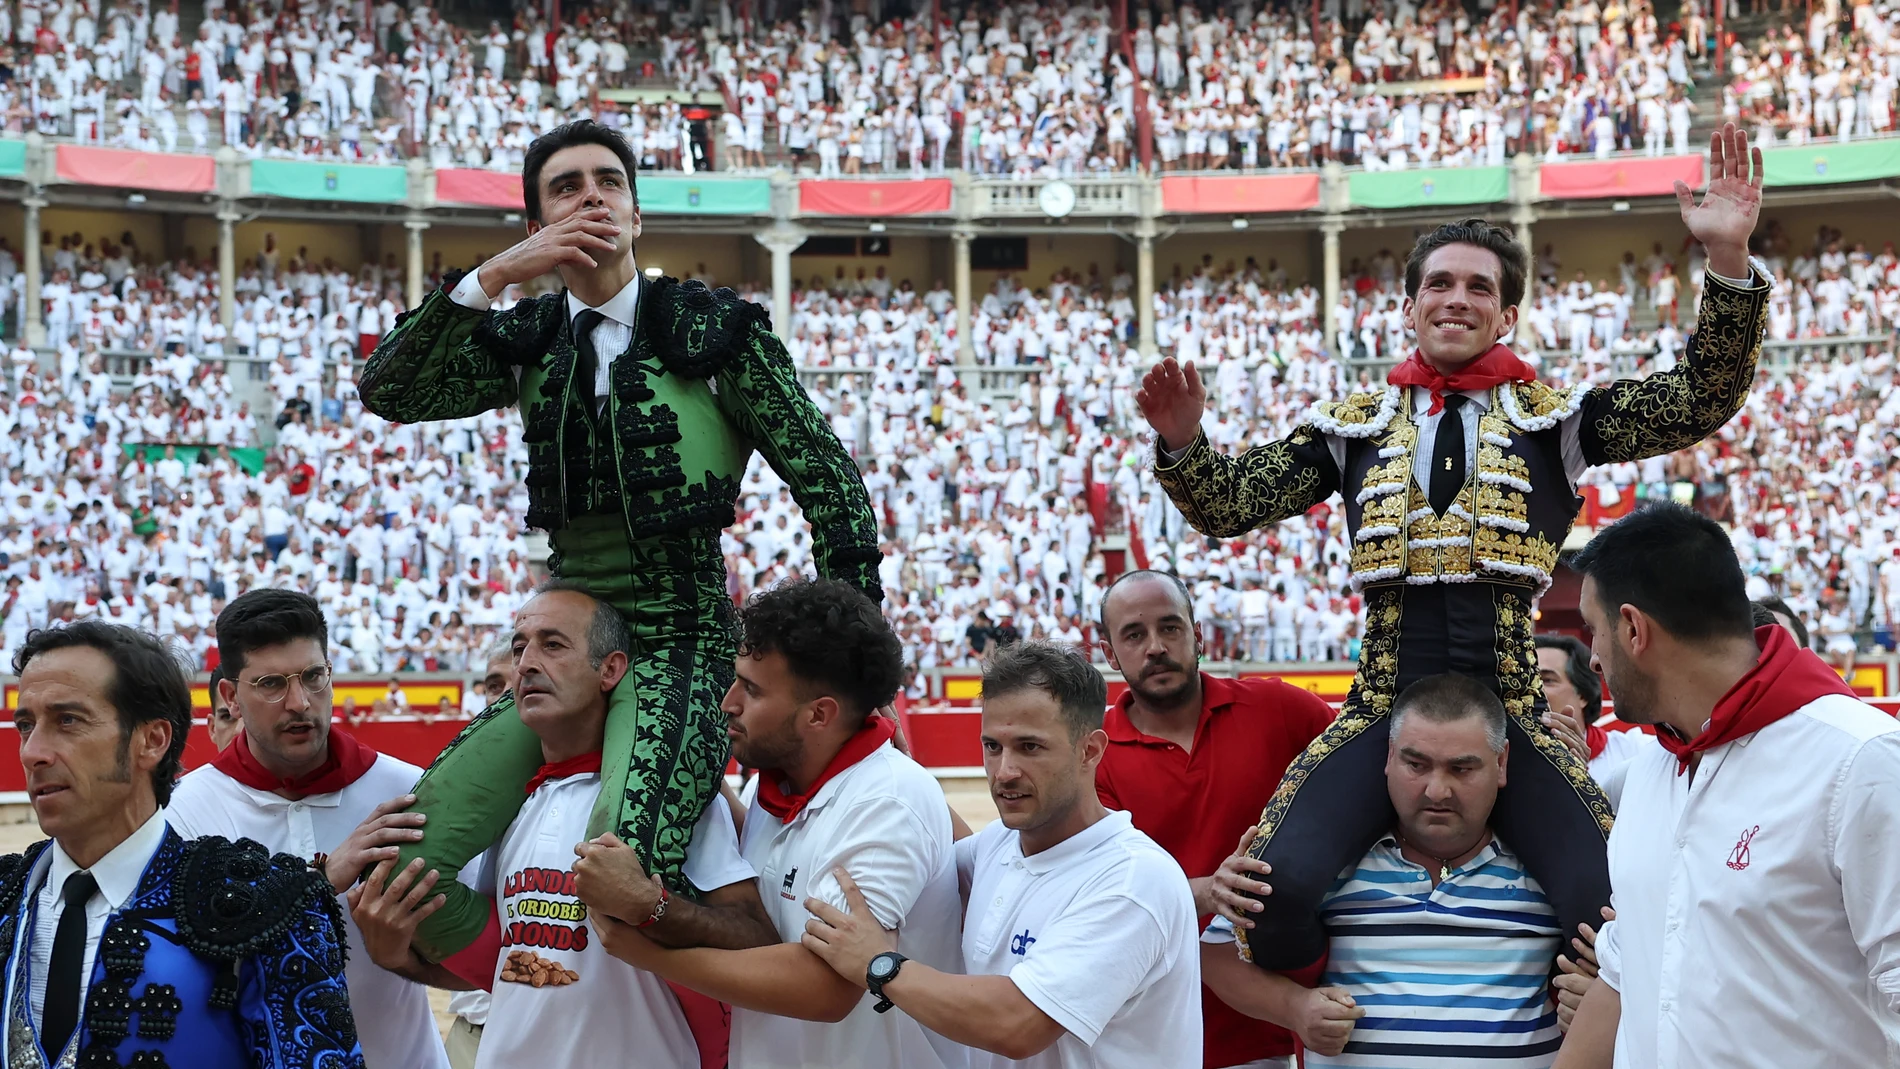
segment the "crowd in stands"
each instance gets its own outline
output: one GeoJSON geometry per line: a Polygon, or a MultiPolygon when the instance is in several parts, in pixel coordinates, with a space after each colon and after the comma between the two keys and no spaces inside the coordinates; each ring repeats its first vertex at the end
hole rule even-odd
{"type": "MultiPolygon", "coordinates": [[[[197,26],[146,0],[0,0],[0,127],[152,151],[204,151],[226,143],[248,156],[385,162],[423,153],[437,166],[516,170],[531,138],[570,117],[595,116],[626,131],[646,167],[665,169],[790,165],[823,175],[964,168],[990,174],[1103,172],[1133,167],[1148,136],[1154,165],[1164,170],[1310,166],[1330,159],[1375,168],[1496,164],[1521,150],[1551,157],[1630,150],[1685,153],[1693,116],[1693,72],[1708,59],[1713,25],[1693,1],[1661,20],[1647,0],[1590,0],[1467,7],[1452,0],[1185,5],[1156,17],[1138,7],[1125,34],[1105,4],[944,5],[934,26],[928,12],[875,25],[843,5],[755,4],[778,17],[736,18],[729,3],[695,24],[690,9],[571,4],[557,28],[537,12],[483,26],[450,23],[429,4],[208,2],[197,26]],[[624,88],[655,88],[660,99],[608,99],[624,88]]],[[[1804,36],[1791,25],[1731,48],[1723,109],[1770,139],[1866,136],[1892,129],[1891,6],[1815,4],[1804,36]]]]}
{"type": "Polygon", "coordinates": [[[1796,145],[1822,140],[1847,141],[1893,133],[1897,65],[1900,61],[1900,8],[1883,4],[1857,4],[1844,10],[1834,4],[1815,5],[1805,18],[1783,19],[1757,40],[1738,43],[1727,56],[1729,79],[1723,90],[1724,117],[1753,130],[1756,142],[1765,147],[1779,142],[1796,145]]]}
{"type": "MultiPolygon", "coordinates": [[[[346,269],[272,249],[241,268],[237,325],[219,325],[214,271],[195,263],[157,263],[131,243],[69,234],[46,251],[45,319],[54,360],[11,342],[0,399],[1,655],[49,619],[97,615],[179,635],[203,655],[218,607],[249,586],[289,583],[316,593],[335,625],[340,672],[474,671],[533,582],[522,524],[524,455],[512,413],[431,426],[390,426],[360,407],[352,370],[400,308],[393,264],[346,269]],[[268,411],[236,400],[233,375],[265,379],[268,411]],[[270,449],[258,449],[260,420],[275,429],[270,449]]],[[[1011,635],[1092,641],[1108,537],[1128,537],[1130,558],[1177,569],[1193,586],[1213,658],[1336,659],[1356,654],[1359,603],[1348,589],[1343,515],[1329,507],[1244,538],[1215,543],[1197,536],[1154,483],[1132,393],[1141,371],[1130,278],[1088,267],[1031,288],[1004,276],[971,312],[975,358],[1017,385],[975,395],[958,373],[950,292],[874,274],[813,280],[796,291],[787,344],[836,430],[858,458],[885,527],[887,607],[920,667],[965,663],[1011,635]]],[[[1900,267],[1891,247],[1874,256],[1831,230],[1792,236],[1771,225],[1763,250],[1779,281],[1769,325],[1773,337],[1880,336],[1761,383],[1741,416],[1708,442],[1672,457],[1592,470],[1583,489],[1605,504],[1666,498],[1692,503],[1735,527],[1758,594],[1784,596],[1836,650],[1891,641],[1900,606],[1900,375],[1891,343],[1900,267]]],[[[1309,404],[1373,382],[1373,368],[1350,371],[1324,342],[1318,293],[1277,266],[1203,261],[1162,280],[1155,301],[1159,347],[1208,368],[1210,440],[1232,450],[1288,432],[1309,404]]],[[[1562,266],[1548,249],[1539,260],[1564,341],[1531,340],[1547,379],[1562,383],[1669,366],[1693,305],[1700,266],[1651,268],[1631,253],[1614,285],[1556,284],[1562,266]],[[1680,286],[1681,326],[1655,305],[1680,286]],[[1633,361],[1603,358],[1631,337],[1633,361]]],[[[756,460],[725,548],[740,597],[809,567],[811,540],[788,489],[756,460]]],[[[1406,343],[1375,311],[1397,292],[1397,259],[1386,252],[1349,268],[1339,338],[1356,357],[1390,357],[1406,343]]],[[[15,308],[22,289],[15,251],[0,246],[0,276],[15,308]]],[[[1554,317],[1533,311],[1533,336],[1554,317]]]]}

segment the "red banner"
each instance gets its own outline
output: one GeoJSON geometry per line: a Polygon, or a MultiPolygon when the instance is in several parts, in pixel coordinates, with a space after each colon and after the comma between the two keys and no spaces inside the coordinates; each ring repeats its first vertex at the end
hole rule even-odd
{"type": "Polygon", "coordinates": [[[159,192],[206,193],[216,190],[216,165],[213,157],[196,155],[145,153],[127,150],[60,144],[56,151],[56,173],[59,180],[75,183],[159,192]]]}
{"type": "Polygon", "coordinates": [[[852,216],[896,216],[947,212],[951,210],[952,185],[950,179],[922,179],[909,181],[802,181],[799,186],[799,211],[805,214],[852,216]]]}
{"type": "Polygon", "coordinates": [[[438,202],[473,205],[519,211],[525,208],[522,180],[520,174],[476,169],[442,169],[436,171],[436,198],[438,202]]]}
{"type": "Polygon", "coordinates": [[[1247,214],[1304,211],[1319,205],[1320,177],[1316,172],[1308,174],[1164,177],[1161,182],[1163,210],[1168,213],[1216,213],[1247,214]]]}
{"type": "Polygon", "coordinates": [[[1662,195],[1671,194],[1678,179],[1692,188],[1700,188],[1704,181],[1704,160],[1698,155],[1652,158],[1631,158],[1546,164],[1540,167],[1540,190],[1543,197],[1554,199],[1578,199],[1662,195]]]}

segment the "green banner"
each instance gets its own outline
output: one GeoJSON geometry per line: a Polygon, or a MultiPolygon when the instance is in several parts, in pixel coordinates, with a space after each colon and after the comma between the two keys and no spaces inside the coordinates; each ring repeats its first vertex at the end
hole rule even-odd
{"type": "Polygon", "coordinates": [[[1396,171],[1354,172],[1349,175],[1350,201],[1355,208],[1392,209],[1440,205],[1451,206],[1507,201],[1510,195],[1509,167],[1489,167],[1412,169],[1396,171]]]}
{"type": "MultiPolygon", "coordinates": [[[[266,450],[259,448],[231,447],[226,450],[237,465],[248,474],[257,475],[263,471],[266,450]]],[[[167,445],[156,443],[140,444],[125,443],[121,446],[127,458],[134,458],[142,454],[146,463],[154,463],[162,459],[167,445]]],[[[178,445],[173,447],[176,451],[176,457],[189,467],[215,455],[215,446],[178,445]]]]}
{"type": "Polygon", "coordinates": [[[15,139],[0,140],[0,177],[22,177],[25,173],[26,154],[24,141],[15,139]]]}
{"type": "Polygon", "coordinates": [[[645,214],[728,215],[768,215],[771,211],[771,185],[769,180],[670,175],[662,176],[643,173],[636,177],[641,213],[645,214]]]}
{"type": "Polygon", "coordinates": [[[401,203],[407,199],[407,172],[405,167],[280,160],[255,160],[250,165],[250,186],[252,194],[300,199],[378,203],[401,203]]]}
{"type": "Polygon", "coordinates": [[[1845,183],[1877,180],[1900,175],[1900,139],[1884,139],[1870,141],[1843,143],[1819,143],[1798,147],[1772,149],[1763,153],[1764,185],[1771,187],[1845,183]]]}

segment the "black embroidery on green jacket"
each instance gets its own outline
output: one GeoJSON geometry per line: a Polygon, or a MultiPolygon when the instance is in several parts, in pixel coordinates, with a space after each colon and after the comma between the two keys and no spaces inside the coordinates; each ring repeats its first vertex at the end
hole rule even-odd
{"type": "Polygon", "coordinates": [[[761,323],[769,331],[769,318],[762,306],[743,300],[730,288],[711,289],[700,280],[688,280],[661,288],[655,305],[663,335],[671,343],[663,347],[661,358],[669,372],[692,378],[713,377],[741,352],[753,323],[761,323]]]}

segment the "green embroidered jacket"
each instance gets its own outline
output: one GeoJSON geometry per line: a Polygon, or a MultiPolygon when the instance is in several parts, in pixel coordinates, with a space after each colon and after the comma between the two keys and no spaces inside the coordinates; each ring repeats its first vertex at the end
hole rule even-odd
{"type": "Polygon", "coordinates": [[[813,559],[821,576],[851,583],[881,602],[879,532],[860,471],[802,387],[764,309],[726,290],[666,277],[642,281],[631,346],[611,361],[611,387],[597,416],[589,411],[591,387],[573,382],[576,352],[564,291],[522,301],[507,311],[478,312],[459,305],[449,296],[463,273],[454,271],[417,309],[404,314],[370,357],[359,378],[359,392],[367,409],[397,424],[456,419],[519,403],[530,460],[528,525],[553,533],[580,515],[620,514],[630,541],[681,535],[712,537],[733,522],[741,478],[755,448],[787,483],[813,529],[813,559]]]}

